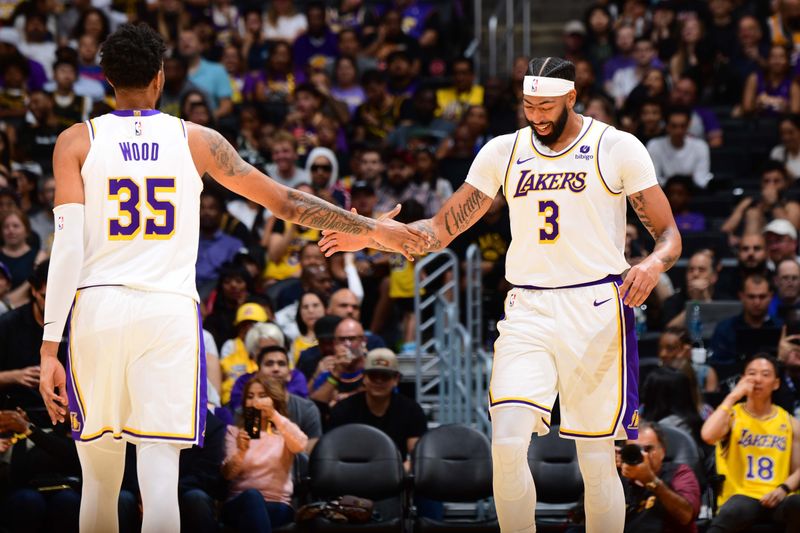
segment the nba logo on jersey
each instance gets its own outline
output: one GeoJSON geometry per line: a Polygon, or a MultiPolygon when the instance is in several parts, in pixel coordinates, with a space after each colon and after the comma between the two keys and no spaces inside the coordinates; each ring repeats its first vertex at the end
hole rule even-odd
{"type": "Polygon", "coordinates": [[[534,78],[533,78],[531,82],[531,87],[530,91],[535,94],[538,90],[538,79],[534,78]]]}
{"type": "Polygon", "coordinates": [[[508,306],[509,308],[514,306],[516,295],[516,293],[513,293],[510,298],[508,306]]]}
{"type": "Polygon", "coordinates": [[[59,216],[57,220],[57,228],[58,230],[62,230],[64,227],[64,218],[63,216],[59,216]]]}
{"type": "Polygon", "coordinates": [[[135,121],[134,124],[135,135],[137,136],[141,136],[142,134],[142,125],[141,121],[135,121]]]}

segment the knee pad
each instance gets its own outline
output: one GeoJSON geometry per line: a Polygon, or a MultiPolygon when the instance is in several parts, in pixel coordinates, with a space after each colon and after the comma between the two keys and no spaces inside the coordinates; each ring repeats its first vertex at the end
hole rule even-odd
{"type": "Polygon", "coordinates": [[[523,497],[529,489],[532,479],[527,461],[527,456],[529,441],[522,437],[493,438],[492,447],[492,454],[494,466],[494,484],[495,496],[507,500],[517,500],[523,497]]]}

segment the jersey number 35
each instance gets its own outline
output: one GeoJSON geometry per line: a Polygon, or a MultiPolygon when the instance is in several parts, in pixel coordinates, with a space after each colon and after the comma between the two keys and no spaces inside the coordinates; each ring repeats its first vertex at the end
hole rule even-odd
{"type": "MultiPolygon", "coordinates": [[[[108,179],[108,199],[118,202],[118,217],[109,219],[108,228],[109,240],[131,240],[135,238],[142,228],[141,193],[140,185],[131,177],[116,177],[108,179]]],[[[146,216],[144,220],[144,233],[143,238],[147,240],[162,240],[171,238],[175,230],[175,205],[164,199],[159,199],[159,195],[166,193],[175,192],[175,177],[151,176],[144,178],[145,199],[149,213],[153,217],[146,216]]]]}

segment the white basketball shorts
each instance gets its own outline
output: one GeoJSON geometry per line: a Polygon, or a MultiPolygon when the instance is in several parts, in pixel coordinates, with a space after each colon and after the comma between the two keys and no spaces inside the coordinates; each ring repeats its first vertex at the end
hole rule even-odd
{"type": "Polygon", "coordinates": [[[549,432],[551,412],[556,396],[560,399],[560,436],[577,439],[635,439],[638,433],[638,359],[633,310],[623,304],[619,292],[620,276],[610,276],[595,282],[555,289],[516,287],[510,290],[505,300],[505,317],[498,323],[499,337],[496,342],[489,394],[490,411],[509,405],[527,406],[541,415],[534,430],[541,435],[549,432]]]}
{"type": "Polygon", "coordinates": [[[69,340],[67,379],[70,424],[73,437],[78,442],[88,442],[106,435],[136,443],[143,441],[159,441],[202,445],[206,410],[206,380],[204,346],[198,304],[190,298],[175,294],[136,290],[121,286],[100,286],[78,290],[68,326],[69,340]]]}

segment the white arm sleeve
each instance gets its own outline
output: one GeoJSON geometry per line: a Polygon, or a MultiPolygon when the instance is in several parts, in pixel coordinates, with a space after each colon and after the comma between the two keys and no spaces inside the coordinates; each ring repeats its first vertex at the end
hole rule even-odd
{"type": "Polygon", "coordinates": [[[55,229],[47,282],[47,295],[45,304],[43,341],[61,342],[65,326],[77,289],[84,258],[84,204],[70,203],[54,207],[55,229]]]}
{"type": "Polygon", "coordinates": [[[363,302],[364,292],[363,285],[358,273],[352,254],[345,254],[343,261],[344,263],[344,271],[346,275],[348,289],[354,293],[359,303],[363,302]]]}

